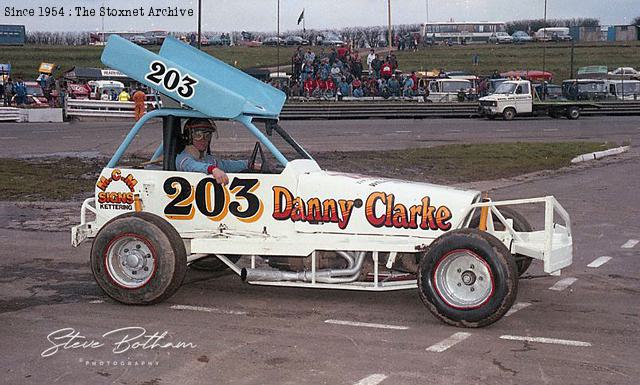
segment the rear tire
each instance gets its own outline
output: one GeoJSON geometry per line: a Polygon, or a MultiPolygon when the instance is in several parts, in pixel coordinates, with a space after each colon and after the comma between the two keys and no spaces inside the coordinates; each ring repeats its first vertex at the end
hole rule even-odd
{"type": "Polygon", "coordinates": [[[449,232],[435,240],[421,259],[418,272],[418,284],[420,297],[432,314],[442,321],[452,326],[476,328],[486,326],[499,320],[511,307],[517,295],[518,280],[515,262],[506,247],[496,238],[488,233],[473,229],[462,229],[449,232]]]}
{"type": "Polygon", "coordinates": [[[513,120],[516,116],[516,111],[514,108],[508,107],[510,108],[506,108],[503,112],[503,118],[505,121],[509,121],[513,120]]]}
{"type": "Polygon", "coordinates": [[[574,106],[567,108],[567,112],[566,115],[568,119],[573,120],[577,120],[580,116],[581,112],[579,107],[574,106]]]}
{"type": "Polygon", "coordinates": [[[91,252],[91,265],[93,274],[98,284],[106,294],[115,300],[126,304],[145,305],[161,302],[173,295],[179,288],[185,276],[187,264],[186,253],[184,243],[177,231],[165,220],[155,215],[144,212],[133,212],[116,217],[103,226],[94,240],[91,252]]]}

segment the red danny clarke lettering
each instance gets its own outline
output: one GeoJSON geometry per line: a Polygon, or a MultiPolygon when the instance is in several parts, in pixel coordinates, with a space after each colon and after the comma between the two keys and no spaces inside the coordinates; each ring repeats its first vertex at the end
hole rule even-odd
{"type": "MultiPolygon", "coordinates": [[[[445,206],[434,207],[429,196],[422,197],[420,204],[408,207],[401,203],[395,202],[395,195],[382,192],[374,192],[368,196],[364,205],[364,214],[368,223],[377,228],[386,227],[402,229],[415,229],[448,231],[452,226],[450,222],[452,218],[451,210],[445,206]]],[[[363,201],[359,199],[329,199],[321,200],[315,197],[305,200],[300,197],[295,197],[287,188],[279,186],[273,186],[274,198],[273,218],[282,221],[289,220],[293,222],[324,223],[336,223],[340,229],[346,229],[356,209],[363,207],[363,201]]]]}

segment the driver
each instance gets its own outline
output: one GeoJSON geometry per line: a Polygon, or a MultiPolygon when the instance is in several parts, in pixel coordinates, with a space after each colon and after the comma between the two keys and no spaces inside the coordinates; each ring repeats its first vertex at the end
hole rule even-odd
{"type": "Polygon", "coordinates": [[[176,171],[197,172],[211,174],[217,182],[223,185],[228,184],[229,179],[226,173],[240,172],[248,169],[248,161],[244,160],[220,160],[215,158],[211,153],[211,140],[214,133],[218,132],[215,123],[209,119],[199,118],[191,118],[186,121],[183,131],[183,136],[184,150],[177,155],[176,160],[176,171]]]}

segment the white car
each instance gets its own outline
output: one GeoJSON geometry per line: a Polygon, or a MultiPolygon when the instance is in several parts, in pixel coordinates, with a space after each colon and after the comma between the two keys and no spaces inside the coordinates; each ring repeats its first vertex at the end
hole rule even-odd
{"type": "Polygon", "coordinates": [[[635,69],[631,67],[620,67],[612,71],[608,72],[608,75],[613,78],[640,78],[640,72],[639,72],[635,69]]]}
{"type": "Polygon", "coordinates": [[[512,43],[514,38],[507,33],[505,32],[496,32],[498,33],[493,33],[489,38],[489,42],[499,44],[505,44],[512,43]]]}
{"type": "Polygon", "coordinates": [[[555,274],[572,263],[572,236],[569,215],[552,196],[499,202],[484,200],[480,191],[467,191],[438,185],[326,171],[276,123],[287,95],[196,49],[167,37],[158,55],[112,35],[101,58],[105,64],[189,107],[182,109],[162,108],[148,113],[137,123],[99,176],[93,196],[82,204],[81,224],[72,228],[72,245],[93,238],[90,260],[93,274],[100,287],[112,298],[126,304],[153,304],[165,300],[179,289],[188,265],[230,269],[251,285],[378,291],[417,290],[428,310],[447,324],[466,327],[481,327],[499,320],[509,309],[517,296],[518,278],[535,258],[542,261],[545,272],[555,274]],[[228,174],[230,184],[221,186],[208,174],[176,171],[175,158],[183,120],[192,117],[234,120],[236,129],[247,129],[257,140],[246,171],[228,174]],[[123,164],[122,156],[145,123],[154,118],[163,119],[163,142],[150,160],[140,167],[123,164]],[[544,206],[544,228],[534,231],[524,217],[504,205],[537,204],[544,206]],[[255,119],[265,120],[264,128],[257,128],[255,119]]]}

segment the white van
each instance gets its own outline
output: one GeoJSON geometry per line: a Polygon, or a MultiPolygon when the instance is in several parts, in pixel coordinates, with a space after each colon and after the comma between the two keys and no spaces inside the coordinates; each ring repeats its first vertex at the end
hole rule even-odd
{"type": "Polygon", "coordinates": [[[611,97],[620,100],[640,100],[640,81],[636,80],[607,80],[606,82],[608,90],[609,97],[611,97]]]}
{"type": "Polygon", "coordinates": [[[426,99],[435,102],[454,102],[458,101],[458,93],[462,90],[465,94],[469,94],[472,90],[473,86],[471,80],[461,79],[449,79],[445,78],[443,79],[434,79],[429,82],[429,94],[426,99]]]}
{"type": "Polygon", "coordinates": [[[571,41],[572,37],[570,36],[568,27],[548,27],[546,28],[542,28],[537,31],[534,36],[537,41],[571,41]]]}
{"type": "Polygon", "coordinates": [[[95,81],[90,81],[87,83],[91,88],[90,99],[100,99],[102,94],[107,91],[110,96],[113,89],[117,96],[125,87],[123,83],[118,81],[104,80],[97,80],[95,81]]]}

